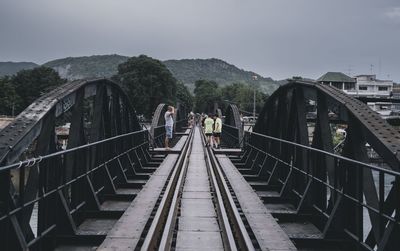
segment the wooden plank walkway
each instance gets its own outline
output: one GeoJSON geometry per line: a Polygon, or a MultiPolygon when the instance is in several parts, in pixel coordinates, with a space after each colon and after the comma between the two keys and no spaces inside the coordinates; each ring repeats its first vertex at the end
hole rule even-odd
{"type": "Polygon", "coordinates": [[[257,194],[248,183],[226,155],[217,155],[217,159],[230,183],[248,222],[262,250],[297,250],[296,248],[287,235],[282,229],[260,199],[257,194]]]}
{"type": "MultiPolygon", "coordinates": [[[[189,159],[189,163],[182,191],[176,230],[175,250],[224,250],[223,240],[214,203],[206,164],[204,148],[202,144],[200,128],[195,128],[192,149],[189,159]]],[[[150,178],[146,184],[121,217],[108,233],[106,238],[98,249],[107,251],[134,250],[140,242],[144,230],[169,175],[173,169],[178,158],[178,154],[169,154],[150,178]]],[[[288,251],[297,250],[287,235],[278,224],[255,192],[226,155],[218,153],[217,158],[235,194],[248,224],[262,250],[273,250],[288,251]]],[[[230,152],[220,151],[226,154],[233,154],[230,152]]],[[[232,153],[238,153],[237,149],[232,153]]]]}
{"type": "Polygon", "coordinates": [[[212,198],[209,179],[204,154],[204,149],[202,144],[200,132],[198,127],[195,128],[192,150],[189,161],[189,164],[183,189],[177,235],[176,246],[176,250],[223,250],[223,245],[222,238],[217,220],[217,217],[212,198]]]}
{"type": "Polygon", "coordinates": [[[182,135],[181,137],[174,147],[173,147],[169,150],[164,149],[166,148],[154,148],[152,152],[156,154],[170,154],[175,153],[173,154],[178,154],[181,152],[185,142],[189,134],[190,130],[191,129],[187,129],[184,133],[175,135],[182,135]]]}
{"type": "Polygon", "coordinates": [[[98,249],[99,250],[110,250],[114,251],[133,250],[137,244],[154,207],[166,182],[169,175],[177,160],[178,155],[173,154],[167,156],[156,171],[152,175],[146,184],[133,201],[129,207],[109,232],[106,238],[98,249]]]}

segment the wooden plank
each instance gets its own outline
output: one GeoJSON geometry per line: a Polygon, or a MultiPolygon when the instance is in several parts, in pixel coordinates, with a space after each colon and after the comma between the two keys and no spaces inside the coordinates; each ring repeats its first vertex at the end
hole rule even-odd
{"type": "Polygon", "coordinates": [[[185,231],[179,231],[177,235],[177,246],[175,250],[197,250],[201,251],[206,250],[224,250],[222,240],[220,236],[215,232],[209,231],[205,232],[185,231]]]}
{"type": "Polygon", "coordinates": [[[207,249],[218,250],[223,250],[223,241],[217,221],[217,215],[211,194],[210,183],[206,163],[204,156],[204,148],[201,141],[200,131],[196,128],[193,143],[182,195],[179,221],[176,245],[176,250],[203,250],[207,249]],[[206,197],[206,194],[211,195],[206,197]]]}
{"type": "Polygon", "coordinates": [[[177,143],[172,149],[173,150],[178,151],[182,151],[184,144],[186,141],[188,137],[189,136],[182,136],[177,143]]]}
{"type": "Polygon", "coordinates": [[[215,154],[234,155],[239,155],[243,153],[242,149],[238,148],[225,148],[227,149],[221,148],[223,149],[213,149],[213,151],[215,154]]]}
{"type": "Polygon", "coordinates": [[[133,249],[137,244],[153,209],[167,180],[169,174],[177,161],[178,155],[168,155],[150,178],[146,184],[133,201],[123,215],[109,232],[105,240],[100,246],[98,250],[122,250],[133,249]]]}
{"type": "Polygon", "coordinates": [[[297,250],[296,248],[287,235],[281,228],[267,209],[256,193],[246,181],[240,173],[235,167],[228,157],[219,155],[217,158],[229,181],[233,189],[245,216],[262,250],[297,250]]]}
{"type": "Polygon", "coordinates": [[[167,150],[164,148],[155,148],[149,153],[154,154],[178,154],[182,151],[172,149],[168,150],[167,150]]]}

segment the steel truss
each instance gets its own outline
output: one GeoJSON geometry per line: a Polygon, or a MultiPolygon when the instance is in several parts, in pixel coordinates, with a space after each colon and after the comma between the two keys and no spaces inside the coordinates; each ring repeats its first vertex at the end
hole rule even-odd
{"type": "Polygon", "coordinates": [[[138,177],[138,173],[149,160],[148,147],[148,131],[142,131],[134,110],[125,94],[117,84],[107,79],[99,79],[88,81],[76,81],[63,85],[39,98],[20,114],[13,122],[0,132],[0,225],[2,250],[51,250],[60,239],[77,237],[77,226],[90,215],[112,215],[121,213],[113,211],[106,212],[101,210],[101,203],[109,198],[121,196],[116,193],[116,189],[128,183],[128,178],[138,177]],[[67,150],[61,151],[57,147],[55,131],[57,120],[68,114],[71,122],[68,140],[67,150]],[[23,161],[28,151],[32,151],[30,159],[23,161]],[[36,215],[37,219],[32,219],[34,211],[36,215]],[[36,227],[32,228],[32,222],[36,227]]]}
{"type": "MultiPolygon", "coordinates": [[[[268,98],[254,128],[254,133],[245,132],[244,154],[235,162],[247,180],[263,181],[258,186],[278,193],[273,196],[265,197],[264,201],[283,201],[292,204],[295,210],[283,212],[276,212],[275,216],[283,222],[297,219],[309,219],[321,232],[315,236],[297,235],[290,236],[300,246],[308,242],[321,246],[330,242],[333,246],[342,244],[350,250],[397,250],[400,239],[400,171],[400,133],[362,102],[350,97],[333,87],[322,85],[309,81],[291,81],[289,84],[282,86],[268,98]],[[330,117],[334,113],[338,122],[347,125],[347,135],[342,151],[342,156],[334,155],[330,117]],[[317,114],[311,138],[307,121],[307,105],[310,99],[317,103],[317,114]],[[366,144],[369,144],[387,165],[380,167],[369,165],[366,144]],[[365,226],[363,216],[367,216],[370,227],[365,226]]],[[[229,135],[235,135],[239,129],[232,126],[229,135]]],[[[222,139],[231,141],[230,136],[222,139]]]]}

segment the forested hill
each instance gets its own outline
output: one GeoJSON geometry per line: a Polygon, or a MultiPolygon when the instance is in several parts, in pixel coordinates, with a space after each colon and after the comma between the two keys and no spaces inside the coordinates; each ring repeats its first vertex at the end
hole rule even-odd
{"type": "Polygon", "coordinates": [[[13,75],[20,71],[20,70],[27,69],[32,69],[38,66],[37,64],[29,62],[0,62],[0,77],[6,75],[13,75]]]}
{"type": "Polygon", "coordinates": [[[127,61],[129,57],[118,55],[93,55],[95,56],[75,57],[69,57],[55,60],[45,63],[44,66],[50,67],[54,69],[59,73],[61,77],[66,79],[73,80],[87,78],[105,77],[107,78],[112,76],[117,73],[117,69],[118,65],[127,61]]]}
{"type": "MultiPolygon", "coordinates": [[[[256,83],[265,93],[271,93],[279,86],[279,82],[271,79],[262,77],[258,74],[240,69],[233,65],[219,59],[183,59],[179,60],[168,60],[163,62],[172,73],[177,80],[185,84],[192,92],[194,88],[194,82],[199,79],[212,80],[223,86],[233,83],[245,83],[252,84],[256,83]],[[256,82],[252,79],[255,74],[258,77],[256,82]]],[[[71,80],[87,78],[104,77],[108,78],[117,73],[117,69],[118,65],[126,61],[129,57],[118,55],[96,55],[84,57],[68,57],[47,62],[43,65],[54,69],[59,73],[61,77],[71,80]]],[[[0,71],[0,75],[10,75],[15,74],[15,72],[7,72],[3,74],[0,71]]],[[[34,64],[31,68],[37,66],[34,64]]]]}
{"type": "Polygon", "coordinates": [[[279,87],[279,82],[269,78],[265,78],[253,72],[240,69],[233,65],[219,59],[211,58],[213,59],[192,59],[168,60],[163,62],[176,78],[184,83],[192,90],[194,89],[194,82],[200,79],[208,80],[212,80],[223,86],[234,83],[245,83],[252,84],[256,83],[263,91],[270,93],[274,90],[279,87]],[[257,75],[257,79],[255,82],[252,78],[257,75]]]}

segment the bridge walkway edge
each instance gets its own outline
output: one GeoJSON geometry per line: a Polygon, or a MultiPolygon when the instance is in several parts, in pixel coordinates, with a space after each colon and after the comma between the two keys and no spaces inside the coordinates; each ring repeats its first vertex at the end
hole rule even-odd
{"type": "Polygon", "coordinates": [[[268,210],[257,194],[233,164],[231,160],[225,155],[216,154],[216,157],[226,176],[239,202],[243,212],[262,250],[297,250],[293,243],[268,210]]]}

